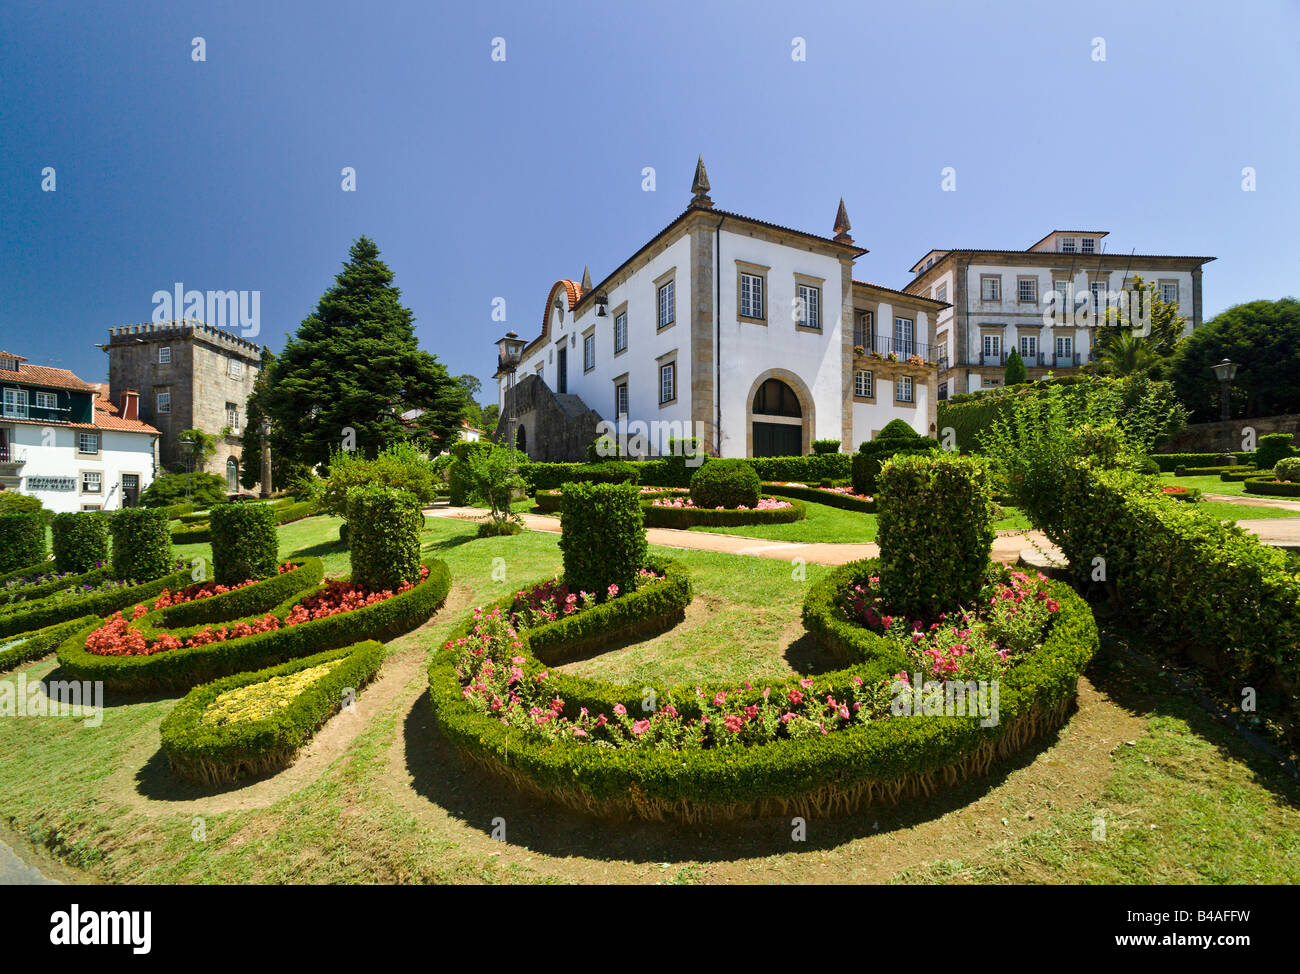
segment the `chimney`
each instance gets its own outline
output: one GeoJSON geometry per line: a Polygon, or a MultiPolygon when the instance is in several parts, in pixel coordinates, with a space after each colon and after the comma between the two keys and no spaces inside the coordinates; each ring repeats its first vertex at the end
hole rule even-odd
{"type": "Polygon", "coordinates": [[[125,389],[120,393],[119,410],[121,418],[127,420],[138,420],[138,414],[139,394],[137,390],[125,389]]]}

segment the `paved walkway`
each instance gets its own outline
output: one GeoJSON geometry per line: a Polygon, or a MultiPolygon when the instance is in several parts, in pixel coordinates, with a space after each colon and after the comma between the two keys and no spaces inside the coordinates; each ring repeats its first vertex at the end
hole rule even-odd
{"type": "Polygon", "coordinates": [[[1205,498],[1210,501],[1235,503],[1247,506],[1254,506],[1269,507],[1300,511],[1300,501],[1254,495],[1241,495],[1206,493],[1205,498]]]}

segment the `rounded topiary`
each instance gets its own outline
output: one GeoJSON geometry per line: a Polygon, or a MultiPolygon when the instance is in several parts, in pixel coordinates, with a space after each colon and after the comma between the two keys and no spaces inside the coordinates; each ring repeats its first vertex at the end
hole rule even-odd
{"type": "Polygon", "coordinates": [[[1289,482],[1300,482],[1300,457],[1290,457],[1277,462],[1274,469],[1278,480],[1289,482]]]}
{"type": "Polygon", "coordinates": [[[213,506],[210,512],[210,530],[215,581],[222,585],[235,585],[246,581],[271,577],[276,573],[278,557],[277,513],[269,504],[241,503],[227,503],[213,506]]]}
{"type": "Polygon", "coordinates": [[[1288,458],[1296,453],[1296,449],[1293,445],[1293,434],[1287,433],[1277,433],[1261,436],[1259,440],[1259,447],[1254,459],[1257,467],[1262,471],[1273,469],[1279,461],[1288,458]]]}
{"type": "Polygon", "coordinates": [[[17,511],[0,514],[0,574],[8,573],[20,568],[42,562],[46,557],[45,526],[41,515],[34,511],[17,511]]]}
{"type": "Polygon", "coordinates": [[[168,513],[163,509],[129,508],[115,512],[110,519],[110,529],[112,537],[112,573],[117,580],[132,580],[140,584],[160,578],[173,571],[172,549],[168,513]]]}
{"type": "Polygon", "coordinates": [[[819,439],[812,442],[812,452],[815,454],[834,454],[840,452],[841,441],[836,439],[819,439]]]}
{"type": "Polygon", "coordinates": [[[420,558],[420,534],[423,518],[418,499],[408,492],[376,485],[350,488],[347,495],[348,544],[350,552],[352,582],[372,591],[395,590],[405,582],[415,583],[419,580],[420,558]]]}
{"type": "Polygon", "coordinates": [[[54,559],[56,568],[61,573],[81,574],[107,563],[109,555],[109,533],[107,519],[101,512],[77,512],[56,514],[51,523],[54,559]]]}
{"type": "Polygon", "coordinates": [[[691,477],[690,486],[691,499],[695,507],[733,509],[742,507],[753,508],[758,504],[761,488],[759,476],[749,464],[739,459],[725,459],[713,461],[700,467],[691,477]]]}
{"type": "Polygon", "coordinates": [[[890,420],[874,439],[862,443],[852,459],[851,475],[854,492],[861,495],[874,495],[877,489],[877,479],[882,463],[890,457],[900,455],[937,452],[940,448],[937,440],[921,436],[903,419],[890,420]]]}
{"type": "Polygon", "coordinates": [[[620,593],[634,589],[637,573],[645,563],[648,554],[639,489],[631,484],[566,483],[561,487],[561,538],[559,543],[563,556],[565,584],[574,592],[589,592],[604,599],[611,585],[618,585],[620,593]]]}
{"type": "Polygon", "coordinates": [[[992,526],[993,505],[988,470],[982,460],[943,453],[934,455],[894,457],[885,463],[880,474],[880,496],[878,500],[878,543],[880,547],[881,589],[891,613],[913,618],[935,619],[941,613],[972,605],[981,590],[995,532],[992,526]]]}

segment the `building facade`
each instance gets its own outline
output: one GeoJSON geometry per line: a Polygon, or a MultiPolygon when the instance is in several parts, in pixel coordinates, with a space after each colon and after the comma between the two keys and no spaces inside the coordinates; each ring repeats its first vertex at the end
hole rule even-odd
{"type": "Polygon", "coordinates": [[[0,351],[0,487],[38,498],[46,508],[58,512],[117,509],[133,506],[155,477],[158,430],[139,419],[137,393],[127,389],[116,404],[103,398],[106,387],[85,382],[67,370],[29,364],[23,356],[0,351]]]}
{"type": "Polygon", "coordinates": [[[1214,257],[1104,253],[1105,231],[1069,231],[1055,230],[1025,250],[961,249],[930,251],[910,269],[914,278],[903,290],[945,303],[935,322],[939,398],[1004,384],[1006,361],[1013,348],[1025,362],[1029,379],[1075,371],[1092,360],[1097,326],[1103,320],[1108,298],[1120,295],[1138,278],[1157,285],[1162,299],[1178,306],[1188,332],[1202,324],[1201,268],[1214,257]],[[1066,320],[1055,312],[1066,307],[1089,311],[1066,320]]]}
{"type": "MultiPolygon", "coordinates": [[[[191,460],[179,434],[185,429],[199,429],[217,438],[217,451],[206,463],[204,470],[223,477],[230,492],[239,490],[239,476],[242,463],[242,426],[246,403],[260,368],[261,347],[228,331],[194,320],[126,325],[109,329],[109,341],[102,347],[108,355],[110,394],[115,401],[125,389],[140,391],[140,418],[156,427],[161,433],[159,449],[161,466],[171,471],[184,471],[191,460]]],[[[248,461],[260,470],[260,457],[253,456],[248,461]]]]}
{"type": "Polygon", "coordinates": [[[512,390],[505,369],[497,369],[502,433],[513,423],[521,445],[535,460],[578,460],[596,434],[596,416],[627,436],[632,454],[657,457],[670,451],[673,438],[695,437],[706,452],[724,458],[808,454],[814,440],[834,440],[848,452],[898,417],[926,436],[934,433],[937,374],[932,322],[946,304],[929,297],[854,280],[853,263],[868,251],[854,244],[842,200],[829,238],[714,208],[702,160],[697,167],[691,203],[681,215],[595,286],[589,278],[556,281],[547,296],[539,334],[523,348],[512,390]]]}

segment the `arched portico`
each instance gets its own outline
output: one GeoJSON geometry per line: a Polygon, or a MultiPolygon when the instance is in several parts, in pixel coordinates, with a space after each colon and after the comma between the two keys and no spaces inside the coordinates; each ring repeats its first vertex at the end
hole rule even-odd
{"type": "Polygon", "coordinates": [[[804,455],[810,453],[815,425],[815,407],[811,391],[798,375],[788,370],[777,368],[762,372],[752,383],[747,399],[746,426],[746,456],[804,455]]]}

